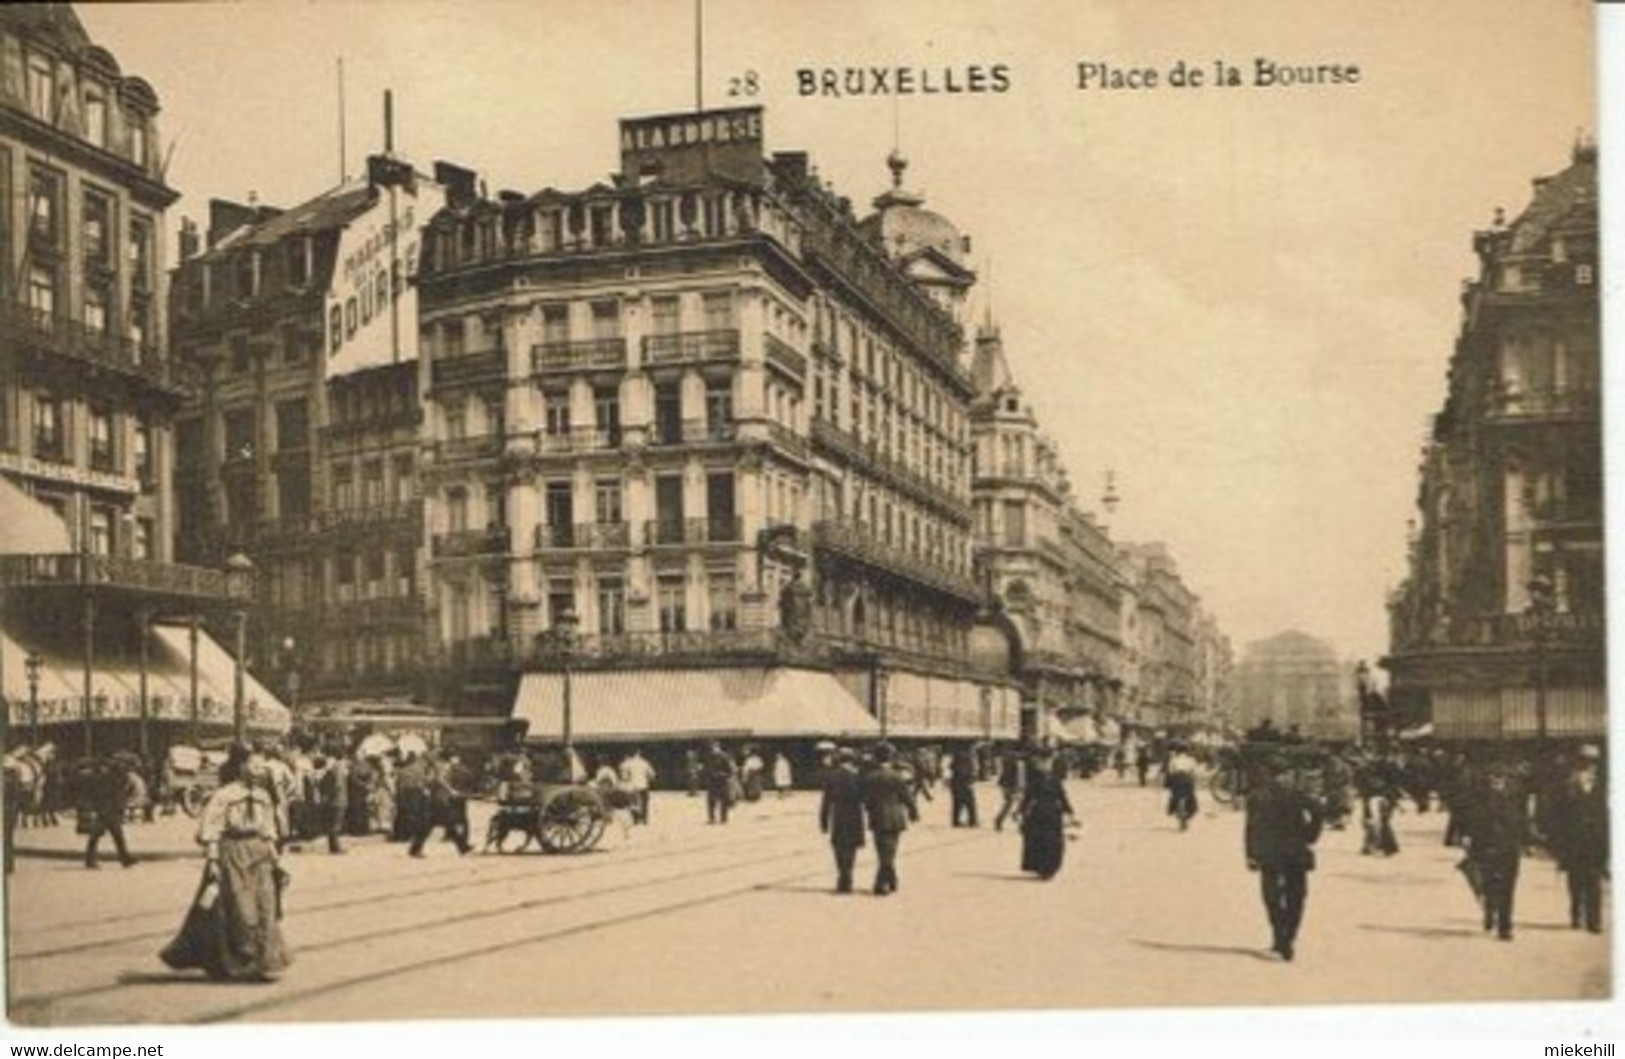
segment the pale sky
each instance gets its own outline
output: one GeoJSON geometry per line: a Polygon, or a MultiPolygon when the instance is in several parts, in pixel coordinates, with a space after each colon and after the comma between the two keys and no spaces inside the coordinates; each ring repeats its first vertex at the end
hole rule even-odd
{"type": "MultiPolygon", "coordinates": [[[[1442,398],[1474,230],[1527,205],[1531,178],[1563,169],[1578,130],[1596,131],[1594,12],[1585,0],[1467,0],[1265,3],[706,0],[705,103],[765,105],[768,150],[803,150],[861,211],[889,182],[884,160],[898,138],[910,162],[907,183],[973,238],[973,264],[983,275],[975,319],[990,297],[1011,364],[1090,508],[1112,468],[1123,500],[1112,526],[1118,539],[1167,541],[1190,584],[1238,646],[1292,627],[1329,639],[1347,657],[1385,653],[1387,592],[1401,579],[1420,445],[1442,398]],[[1257,56],[1287,64],[1354,63],[1359,85],[1079,91],[1076,63],[1166,69],[1182,58],[1207,71],[1220,58],[1250,74],[1257,56]],[[817,66],[964,67],[1006,64],[1011,88],[1003,94],[810,98],[798,95],[797,69],[817,66]],[[757,95],[728,98],[729,81],[755,71],[757,95]]],[[[211,196],[292,206],[338,181],[336,58],[345,59],[350,169],[381,144],[381,91],[394,88],[398,151],[424,169],[443,158],[480,170],[492,189],[582,188],[618,167],[617,119],[694,107],[693,0],[498,3],[98,5],[79,9],[90,34],[159,92],[164,139],[175,143],[170,182],[185,195],[170,217],[205,218],[211,196]]]]}

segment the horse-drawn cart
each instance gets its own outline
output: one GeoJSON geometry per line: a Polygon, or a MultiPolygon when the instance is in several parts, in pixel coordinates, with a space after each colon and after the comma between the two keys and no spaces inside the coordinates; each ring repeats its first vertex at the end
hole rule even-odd
{"type": "Polygon", "coordinates": [[[593,787],[575,784],[519,783],[507,783],[499,793],[498,806],[488,825],[485,849],[505,854],[522,852],[534,843],[546,853],[584,853],[595,847],[602,836],[609,819],[609,808],[600,792],[593,787]]]}

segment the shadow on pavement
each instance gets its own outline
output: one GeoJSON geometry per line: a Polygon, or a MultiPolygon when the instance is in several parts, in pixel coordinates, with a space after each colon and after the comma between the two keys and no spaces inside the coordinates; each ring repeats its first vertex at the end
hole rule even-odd
{"type": "Polygon", "coordinates": [[[1485,932],[1475,927],[1458,927],[1422,926],[1358,923],[1358,928],[1364,931],[1403,935],[1422,938],[1453,938],[1476,937],[1485,932]]]}
{"type": "Polygon", "coordinates": [[[1226,956],[1244,956],[1255,960],[1274,963],[1279,961],[1275,955],[1256,949],[1239,946],[1212,945],[1162,942],[1143,939],[1130,939],[1132,943],[1143,948],[1161,951],[1226,956]]]}

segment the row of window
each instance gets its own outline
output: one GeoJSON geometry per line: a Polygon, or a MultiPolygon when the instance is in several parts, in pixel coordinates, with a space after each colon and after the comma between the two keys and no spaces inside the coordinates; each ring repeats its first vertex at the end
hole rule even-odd
{"type": "Polygon", "coordinates": [[[817,414],[834,422],[839,411],[842,375],[854,391],[863,384],[885,396],[888,402],[895,402],[898,415],[918,419],[946,439],[964,445],[966,437],[966,405],[907,355],[872,333],[856,316],[844,312],[828,299],[817,299],[814,304],[814,338],[829,355],[825,368],[828,406],[817,414]]]}
{"type": "Polygon", "coordinates": [[[75,125],[85,140],[99,149],[118,152],[143,169],[150,164],[151,134],[148,117],[140,110],[120,103],[118,89],[56,60],[44,52],[27,49],[24,65],[24,89],[27,109],[32,116],[49,125],[61,127],[75,125]],[[123,135],[121,142],[118,133],[121,128],[123,135]]]}
{"type": "MultiPolygon", "coordinates": [[[[708,570],[702,584],[691,584],[688,575],[679,571],[657,571],[655,601],[659,632],[675,633],[694,631],[730,632],[738,629],[739,611],[738,581],[734,572],[708,570]]],[[[548,582],[543,620],[549,628],[557,627],[565,614],[574,615],[580,629],[602,635],[627,634],[628,593],[626,580],[620,573],[597,572],[588,592],[578,597],[575,583],[563,580],[548,582]]],[[[444,586],[446,630],[451,643],[486,637],[505,637],[509,626],[505,591],[499,584],[451,582],[444,586]]]]}
{"type": "MultiPolygon", "coordinates": [[[[27,175],[27,239],[31,255],[55,258],[68,252],[69,219],[64,211],[69,177],[60,170],[31,160],[27,175]]],[[[86,273],[116,274],[120,269],[118,253],[120,230],[116,196],[110,191],[87,186],[81,189],[79,217],[79,254],[86,273]]],[[[153,292],[153,222],[148,216],[132,213],[127,229],[123,229],[124,263],[132,290],[140,294],[153,292]]],[[[6,192],[5,202],[10,203],[11,163],[9,152],[0,151],[0,184],[6,192]]],[[[12,218],[9,205],[0,211],[0,234],[9,241],[12,218]]]]}
{"type": "Polygon", "coordinates": [[[484,212],[432,231],[426,242],[431,267],[442,271],[508,252],[551,253],[563,250],[605,248],[625,244],[629,233],[640,243],[658,243],[727,237],[756,229],[762,208],[753,196],[724,191],[654,194],[639,200],[579,201],[563,206],[504,213],[484,212]]]}
{"type": "Polygon", "coordinates": [[[344,604],[377,599],[411,599],[416,597],[416,551],[410,545],[392,549],[342,550],[324,559],[291,559],[268,565],[263,572],[268,596],[278,609],[300,610],[322,601],[332,604],[344,604]]]}
{"type": "MultiPolygon", "coordinates": [[[[485,487],[483,510],[474,511],[470,490],[465,486],[453,486],[445,490],[445,532],[461,533],[490,526],[507,526],[507,488],[493,483],[485,487]]],[[[589,520],[578,517],[575,483],[568,478],[543,481],[543,526],[569,530],[589,520]]],[[[673,527],[684,524],[688,517],[684,474],[656,474],[654,480],[655,522],[673,527]]],[[[619,476],[595,479],[592,494],[592,523],[601,526],[619,525],[625,521],[625,484],[619,476]]],[[[706,518],[719,525],[732,522],[738,516],[735,502],[736,476],[730,471],[718,471],[705,475],[706,518]]]]}
{"type": "MultiPolygon", "coordinates": [[[[46,391],[29,392],[29,453],[38,460],[82,465],[106,473],[131,473],[144,484],[151,484],[156,478],[153,431],[142,417],[120,413],[99,405],[85,405],[46,391]],[[83,416],[85,448],[82,456],[74,451],[75,417],[83,416]]],[[[7,388],[0,388],[0,446],[14,450],[21,448],[13,426],[18,395],[7,388]]]]}

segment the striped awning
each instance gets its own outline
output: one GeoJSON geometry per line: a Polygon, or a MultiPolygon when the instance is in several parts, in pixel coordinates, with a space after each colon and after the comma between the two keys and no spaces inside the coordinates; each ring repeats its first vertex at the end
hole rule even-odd
{"type": "MultiPolygon", "coordinates": [[[[1432,691],[1432,719],[1436,737],[1443,739],[1483,739],[1536,737],[1541,729],[1537,691],[1529,686],[1490,688],[1440,689],[1432,691]]],[[[1553,737],[1603,737],[1607,730],[1607,703],[1605,689],[1599,686],[1551,687],[1544,692],[1546,734],[1553,737]]]]}
{"type": "MultiPolygon", "coordinates": [[[[810,670],[750,667],[706,670],[633,670],[573,673],[570,678],[572,739],[583,741],[606,741],[821,737],[838,738],[877,736],[878,723],[832,674],[810,670]]],[[[563,732],[564,676],[557,673],[533,673],[523,676],[516,698],[512,718],[528,721],[528,739],[559,740],[563,732]]]]}
{"type": "MultiPolygon", "coordinates": [[[[153,625],[148,651],[147,680],[147,716],[154,721],[191,723],[190,634],[185,626],[153,625]]],[[[38,720],[41,725],[82,722],[86,714],[83,658],[53,650],[43,651],[37,690],[38,720]]],[[[95,721],[127,721],[141,718],[140,665],[138,658],[104,653],[93,658],[89,715],[95,721]]],[[[208,633],[200,632],[198,640],[198,721],[207,728],[230,728],[234,723],[235,661],[208,633]]],[[[28,651],[9,635],[0,636],[0,664],[11,725],[18,726],[32,724],[32,706],[25,661],[28,651]]],[[[247,728],[257,733],[280,733],[289,729],[291,717],[286,707],[251,674],[244,673],[244,697],[247,728]]]]}
{"type": "Polygon", "coordinates": [[[61,516],[26,492],[4,475],[0,475],[0,554],[61,554],[73,551],[68,529],[61,516]]]}
{"type": "Polygon", "coordinates": [[[893,671],[885,675],[887,734],[909,739],[962,738],[1012,739],[1020,734],[1020,699],[1013,689],[1000,686],[980,685],[971,680],[920,674],[906,671],[893,671]]]}

